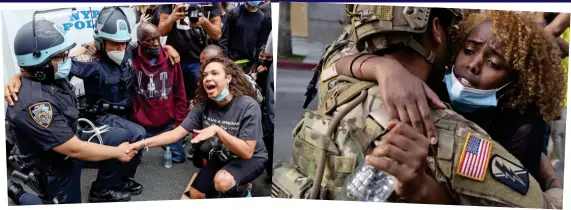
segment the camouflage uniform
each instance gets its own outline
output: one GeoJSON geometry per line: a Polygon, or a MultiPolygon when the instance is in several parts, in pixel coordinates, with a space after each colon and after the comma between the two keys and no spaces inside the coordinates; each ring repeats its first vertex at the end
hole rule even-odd
{"type": "MultiPolygon", "coordinates": [[[[280,162],[274,166],[275,170],[272,183],[272,197],[333,200],[339,195],[347,177],[360,165],[364,162],[364,157],[372,152],[377,141],[381,141],[388,123],[389,115],[381,99],[379,86],[373,83],[336,75],[333,65],[341,56],[365,50],[356,40],[349,25],[342,36],[327,49],[316,70],[320,74],[319,87],[319,100],[318,111],[306,110],[302,119],[293,130],[293,162],[280,162]]],[[[430,155],[427,159],[426,171],[442,185],[455,204],[468,205],[501,206],[536,208],[561,208],[562,197],[552,196],[548,193],[543,193],[538,183],[527,171],[518,160],[498,143],[492,140],[486,132],[474,123],[467,120],[450,109],[445,110],[432,110],[431,115],[437,129],[439,142],[430,148],[430,155]],[[478,159],[471,160],[467,157],[478,151],[478,159]]],[[[377,17],[385,15],[387,10],[397,16],[400,11],[407,11],[408,7],[392,7],[367,5],[358,7],[367,7],[376,12],[377,17]]],[[[429,8],[412,8],[425,11],[429,8]]],[[[392,18],[384,16],[385,21],[392,18]]],[[[430,60],[430,54],[424,54],[430,60]]]]}

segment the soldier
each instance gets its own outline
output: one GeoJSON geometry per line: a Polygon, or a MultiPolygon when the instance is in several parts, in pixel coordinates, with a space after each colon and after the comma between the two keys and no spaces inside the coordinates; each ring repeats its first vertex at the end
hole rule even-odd
{"type": "MultiPolygon", "coordinates": [[[[276,165],[272,197],[291,197],[332,199],[339,195],[346,177],[361,163],[365,162],[396,177],[398,200],[419,203],[506,206],[525,207],[553,207],[552,197],[542,192],[538,184],[512,155],[490,138],[488,134],[475,124],[465,119],[451,110],[429,110],[437,130],[431,135],[438,138],[436,145],[430,145],[428,139],[406,123],[389,122],[388,108],[379,99],[380,85],[337,75],[334,64],[337,59],[347,53],[362,51],[391,57],[404,66],[414,65],[417,70],[409,72],[424,80],[450,58],[447,54],[449,30],[461,16],[461,11],[453,9],[358,5],[348,5],[348,13],[353,17],[353,25],[346,28],[345,33],[328,48],[317,70],[320,75],[319,105],[317,111],[306,111],[304,118],[294,130],[294,156],[292,164],[282,163],[276,165]],[[481,157],[476,164],[470,165],[464,160],[469,157],[481,157]],[[397,162],[386,161],[378,156],[388,157],[397,162]]],[[[352,69],[353,74],[360,74],[359,69],[352,69]]]]}

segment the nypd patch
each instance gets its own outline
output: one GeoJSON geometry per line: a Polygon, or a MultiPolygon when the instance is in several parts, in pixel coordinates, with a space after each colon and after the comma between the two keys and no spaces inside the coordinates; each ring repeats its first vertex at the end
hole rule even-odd
{"type": "Polygon", "coordinates": [[[37,124],[43,127],[47,128],[50,124],[52,120],[53,116],[53,110],[51,104],[48,102],[41,102],[33,105],[29,107],[29,112],[31,116],[37,124]]]}
{"type": "Polygon", "coordinates": [[[510,161],[498,155],[494,155],[490,162],[491,173],[493,178],[500,182],[504,184],[523,195],[527,194],[529,187],[529,172],[525,168],[510,161]]]}

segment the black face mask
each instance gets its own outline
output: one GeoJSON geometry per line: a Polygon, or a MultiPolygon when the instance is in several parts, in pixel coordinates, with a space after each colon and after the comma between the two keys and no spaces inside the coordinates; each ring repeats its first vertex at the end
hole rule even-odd
{"type": "Polygon", "coordinates": [[[160,48],[146,48],[145,50],[146,54],[152,58],[158,58],[160,54],[160,48]]]}
{"type": "Polygon", "coordinates": [[[145,55],[148,56],[153,59],[158,58],[160,55],[160,51],[161,47],[155,48],[148,47],[144,44],[140,42],[139,43],[139,44],[142,48],[145,55]]]}
{"type": "Polygon", "coordinates": [[[267,68],[268,69],[270,68],[272,64],[272,60],[262,60],[262,61],[261,65],[267,68]]]}

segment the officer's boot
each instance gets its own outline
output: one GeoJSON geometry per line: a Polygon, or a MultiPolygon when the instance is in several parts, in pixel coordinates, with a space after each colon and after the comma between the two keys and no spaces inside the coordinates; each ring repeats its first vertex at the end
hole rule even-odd
{"type": "Polygon", "coordinates": [[[134,180],[134,177],[136,173],[138,166],[141,162],[141,158],[140,154],[137,154],[131,161],[131,162],[125,165],[125,170],[123,173],[123,177],[121,180],[121,184],[120,186],[121,190],[128,192],[132,195],[138,195],[142,193],[143,189],[143,185],[142,185],[134,180]]]}
{"type": "Polygon", "coordinates": [[[118,189],[100,189],[94,188],[92,185],[88,198],[90,203],[109,202],[113,202],[130,201],[131,199],[131,194],[122,190],[118,189]]]}
{"type": "Polygon", "coordinates": [[[132,178],[124,178],[121,184],[121,189],[124,191],[128,192],[132,195],[137,195],[141,194],[143,190],[143,186],[139,183],[138,183],[132,178]]]}

